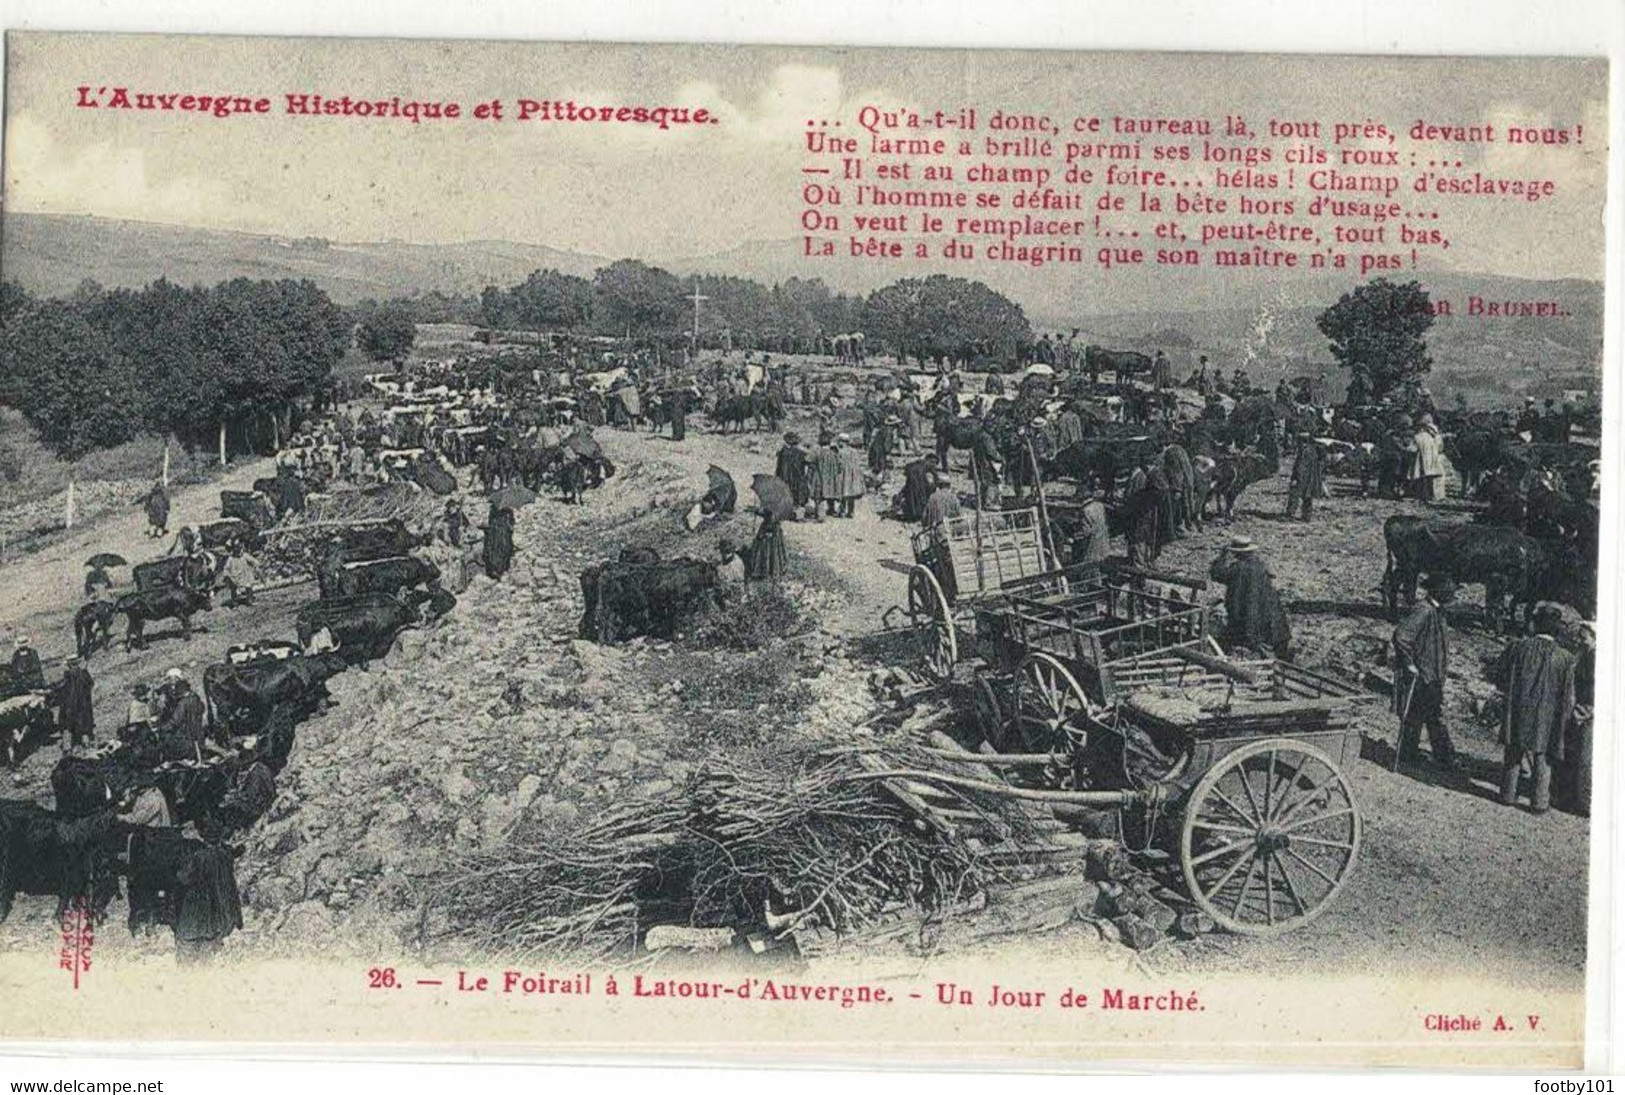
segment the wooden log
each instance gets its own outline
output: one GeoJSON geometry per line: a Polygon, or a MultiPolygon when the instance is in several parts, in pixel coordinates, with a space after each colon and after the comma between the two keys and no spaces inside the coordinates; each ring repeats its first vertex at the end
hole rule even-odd
{"type": "Polygon", "coordinates": [[[1249,684],[1260,684],[1260,679],[1258,675],[1238,665],[1191,648],[1175,647],[1168,650],[1173,656],[1218,673],[1233,680],[1249,684]]]}

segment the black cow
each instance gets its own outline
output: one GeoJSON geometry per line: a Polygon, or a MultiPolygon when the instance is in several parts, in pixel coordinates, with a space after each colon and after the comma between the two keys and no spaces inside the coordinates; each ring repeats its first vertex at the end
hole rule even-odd
{"type": "Polygon", "coordinates": [[[325,626],[338,645],[338,654],[349,664],[357,664],[371,658],[381,656],[389,650],[399,632],[422,621],[426,616],[410,600],[384,593],[368,593],[352,597],[323,599],[308,603],[299,609],[296,619],[296,631],[302,645],[308,646],[312,636],[325,626]]]}
{"type": "Polygon", "coordinates": [[[116,611],[128,617],[125,650],[146,645],[143,636],[146,623],[167,619],[177,619],[181,622],[183,638],[189,642],[191,637],[191,617],[198,612],[207,611],[213,606],[208,592],[181,586],[173,586],[132,592],[121,595],[116,603],[116,611]]]}
{"type": "Polygon", "coordinates": [[[388,520],[344,527],[334,535],[341,543],[343,560],[347,562],[360,562],[406,555],[415,548],[426,545],[432,538],[431,534],[414,535],[399,518],[388,520]]]}
{"type": "Polygon", "coordinates": [[[123,844],[116,837],[116,816],[111,809],[80,819],[65,818],[31,802],[0,799],[0,923],[10,916],[16,894],[57,897],[57,918],[62,920],[74,899],[87,899],[96,918],[100,918],[117,892],[117,849],[123,844]]]}
{"type": "Polygon", "coordinates": [[[13,768],[36,750],[58,730],[51,712],[52,704],[49,696],[36,692],[23,692],[0,701],[0,756],[7,768],[13,768]]]}
{"type": "Polygon", "coordinates": [[[688,557],[645,564],[616,560],[589,567],[580,576],[585,606],[579,629],[581,637],[598,642],[613,643],[643,635],[669,639],[691,612],[714,600],[717,577],[715,565],[688,557]]]}
{"type": "Polygon", "coordinates": [[[442,573],[433,562],[412,556],[398,557],[343,563],[322,575],[321,590],[325,597],[352,597],[367,593],[382,593],[391,594],[421,586],[428,587],[438,585],[442,573]]]}
{"type": "Polygon", "coordinates": [[[1536,601],[1551,588],[1550,556],[1540,542],[1515,529],[1469,523],[1439,524],[1418,516],[1396,515],[1384,521],[1384,532],[1387,554],[1382,590],[1386,607],[1397,619],[1399,595],[1403,592],[1408,604],[1415,604],[1418,575],[1445,574],[1461,585],[1485,585],[1485,621],[1493,632],[1503,631],[1503,609],[1506,628],[1510,628],[1522,603],[1527,627],[1536,601]]]}
{"type": "Polygon", "coordinates": [[[223,517],[223,518],[196,526],[201,546],[207,550],[224,553],[239,545],[247,549],[255,549],[261,541],[260,532],[251,522],[238,517],[223,517]]]}
{"type": "MultiPolygon", "coordinates": [[[[1219,513],[1227,522],[1232,520],[1234,504],[1242,492],[1250,485],[1273,478],[1279,472],[1279,462],[1272,452],[1263,454],[1248,451],[1238,454],[1220,454],[1211,473],[1211,484],[1207,497],[1217,499],[1219,513]]],[[[1204,497],[1203,504],[1203,516],[1205,517],[1206,501],[1204,497]]]]}
{"type": "Polygon", "coordinates": [[[216,663],[205,668],[203,682],[204,694],[216,732],[229,737],[251,735],[268,737],[264,746],[257,751],[279,769],[291,750],[293,725],[317,709],[327,697],[326,681],[345,667],[342,655],[336,654],[255,659],[239,663],[216,663]]]}
{"type": "Polygon", "coordinates": [[[1110,370],[1119,377],[1147,372],[1152,368],[1152,359],[1146,354],[1133,351],[1115,351],[1093,346],[1086,346],[1084,365],[1093,378],[1098,378],[1099,373],[1104,370],[1110,370]]]}
{"type": "Polygon", "coordinates": [[[111,630],[118,611],[115,601],[92,601],[80,607],[75,614],[73,625],[78,656],[87,659],[98,649],[112,646],[111,630]]]}

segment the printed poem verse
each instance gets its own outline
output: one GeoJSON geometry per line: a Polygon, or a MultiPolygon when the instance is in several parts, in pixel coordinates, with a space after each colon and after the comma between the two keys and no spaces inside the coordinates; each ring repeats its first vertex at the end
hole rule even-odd
{"type": "Polygon", "coordinates": [[[1157,266],[1345,270],[1360,276],[1405,271],[1451,248],[1453,215],[1472,203],[1503,203],[1512,208],[1549,201],[1559,192],[1559,179],[1492,167],[1547,162],[1538,157],[1495,152],[1574,149],[1585,141],[1584,126],[1407,120],[1089,115],[1058,117],[960,105],[928,111],[865,104],[852,117],[806,121],[799,226],[804,257],[891,260],[953,259],[1026,265],[1091,264],[1110,270],[1157,266]]]}

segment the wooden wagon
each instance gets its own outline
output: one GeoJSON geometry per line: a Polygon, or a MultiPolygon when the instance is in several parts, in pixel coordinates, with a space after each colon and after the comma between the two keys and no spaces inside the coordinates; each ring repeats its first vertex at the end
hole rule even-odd
{"type": "Polygon", "coordinates": [[[911,539],[915,565],[909,570],[907,609],[913,629],[920,639],[925,665],[932,674],[944,679],[950,676],[961,655],[961,629],[970,622],[974,605],[1018,583],[1038,579],[1052,571],[1053,564],[1045,542],[1039,509],[1032,507],[1013,510],[973,512],[948,519],[943,525],[913,533],[911,539]]]}
{"type": "MultiPolygon", "coordinates": [[[[1016,758],[1051,776],[1061,772],[1071,801],[1119,811],[1119,833],[1175,856],[1190,902],[1222,928],[1242,934],[1273,935],[1301,926],[1325,911],[1354,870],[1363,834],[1359,809],[1343,769],[1358,757],[1360,736],[1352,715],[1375,697],[1348,682],[1275,659],[1234,660],[1224,656],[1188,610],[1063,635],[1046,616],[1011,634],[1007,656],[1025,648],[1015,676],[1014,709],[1004,724],[1004,750],[1032,749],[1016,758]],[[1151,643],[1193,625],[1198,632],[1164,647],[1151,643]],[[1023,633],[1035,646],[1021,647],[1023,633]]],[[[1020,622],[1013,609],[1005,618],[1013,625],[1020,622]]]]}

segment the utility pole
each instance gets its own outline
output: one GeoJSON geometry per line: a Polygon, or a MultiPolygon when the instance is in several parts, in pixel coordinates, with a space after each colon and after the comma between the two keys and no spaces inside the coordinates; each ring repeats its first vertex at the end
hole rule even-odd
{"type": "Polygon", "coordinates": [[[692,340],[694,357],[698,359],[700,331],[700,304],[710,298],[699,293],[698,277],[694,281],[694,291],[690,298],[694,307],[694,316],[692,340]]]}

